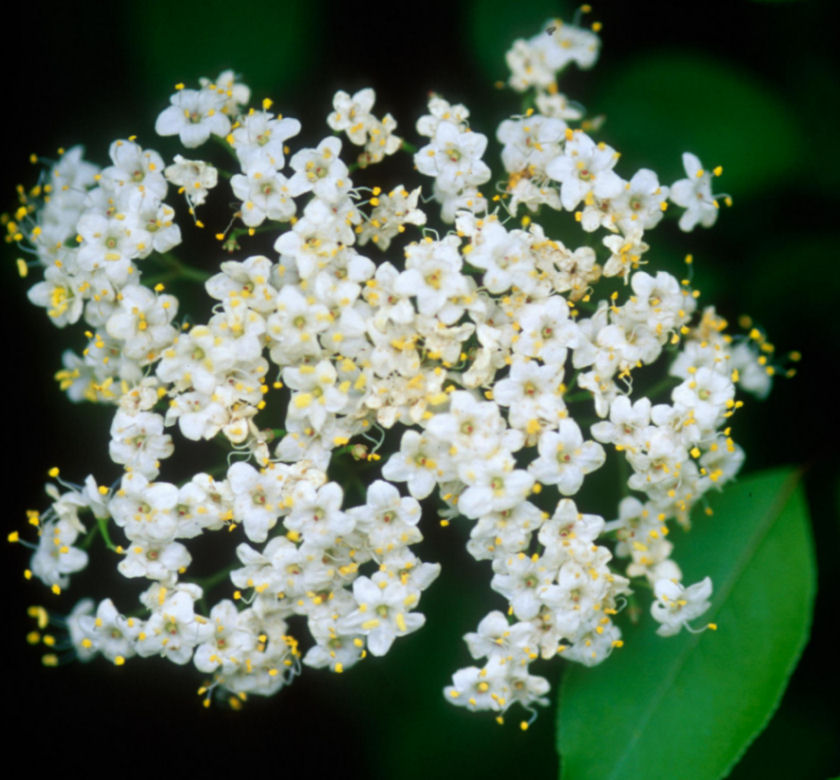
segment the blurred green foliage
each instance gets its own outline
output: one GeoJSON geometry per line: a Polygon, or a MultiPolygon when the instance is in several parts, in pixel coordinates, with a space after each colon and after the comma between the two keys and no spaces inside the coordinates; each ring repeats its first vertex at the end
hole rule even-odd
{"type": "Polygon", "coordinates": [[[603,82],[590,109],[605,115],[604,137],[623,152],[622,164],[628,171],[650,166],[668,181],[684,176],[681,160],[682,151],[691,150],[710,168],[722,163],[724,175],[715,185],[731,194],[738,204],[741,197],[751,197],[777,185],[787,177],[800,159],[803,143],[796,119],[780,95],[736,64],[713,59],[707,55],[674,51],[661,50],[640,54],[626,63],[614,77],[603,82]]]}
{"type": "Polygon", "coordinates": [[[247,76],[247,82],[256,98],[281,94],[284,89],[304,79],[321,53],[322,35],[319,28],[325,9],[319,0],[298,0],[270,3],[259,0],[176,0],[147,0],[139,13],[134,14],[129,29],[131,37],[129,52],[139,83],[149,89],[148,98],[159,98],[162,85],[167,89],[177,82],[195,84],[200,76],[214,78],[225,68],[247,76]]]}

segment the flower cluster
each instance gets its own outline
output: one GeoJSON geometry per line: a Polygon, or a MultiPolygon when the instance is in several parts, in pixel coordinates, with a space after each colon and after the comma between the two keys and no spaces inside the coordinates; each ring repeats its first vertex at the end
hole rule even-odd
{"type": "Polygon", "coordinates": [[[757,330],[738,340],[711,306],[700,310],[689,281],[645,269],[648,236],[672,203],[683,208],[680,229],[711,225],[719,212],[711,177],[693,154],[683,155],[686,178],[667,186],[646,168],[625,179],[616,171],[619,153],[590,135],[582,113],[557,90],[556,74],[570,63],[591,67],[600,48],[596,32],[553,21],[534,39],[517,41],[508,55],[512,86],[531,106],[499,124],[503,195],[488,198],[480,189],[494,178],[484,159],[488,138],[470,127],[468,109],[434,94],[415,129],[426,142],[415,148],[394,134],[396,120],[373,116],[374,90],[336,94],[327,123],[336,134],[290,152],[301,123],[272,113],[270,100],[249,108],[250,90],[228,72],[191,90],[180,85],[155,127],[192,151],[214,136],[231,153],[226,163],[174,154],[171,164],[133,138],[113,142],[105,169],[84,160],[80,146],[66,151],[5,221],[10,239],[29,249],[43,274],[28,296],[60,328],[83,322],[87,343],[81,354],[67,353],[57,379],[70,398],[112,405],[109,457],[123,472],[112,486],[49,484],[50,509],[29,516],[39,535],[28,571],[59,594],[88,563],[90,542],[98,534],[119,554],[118,572],[140,583],[138,608],[83,598],[65,621],[75,654],[84,660],[98,654],[120,665],[133,656],[160,656],[208,675],[207,693],[273,695],[306,665],[340,672],[424,625],[418,602],[441,568],[418,557],[422,502],[464,527],[468,553],[492,568],[491,586],[506,606],[488,613],[465,641],[477,664],[456,672],[445,696],[455,704],[502,714],[513,704],[543,703],[549,684],[529,666],[557,656],[591,666],[622,644],[617,616],[640,581],[654,592],[651,612],[664,636],[677,633],[709,605],[710,580],[686,587],[667,535],[672,520],[684,524],[703,495],[733,478],[744,459],[728,428],[739,388],[762,395],[769,391],[772,349],[757,330]],[[225,178],[236,205],[231,223],[218,229],[219,252],[261,247],[206,272],[176,255],[186,229],[201,233],[197,208],[208,208],[225,178]],[[162,465],[183,441],[220,441],[231,451],[225,466],[178,483],[160,479],[162,465]],[[421,198],[422,185],[367,188],[353,183],[354,171],[406,152],[418,174],[430,178],[434,211],[421,198]],[[624,464],[624,496],[607,522],[574,499],[610,455],[624,464]],[[229,566],[213,578],[191,577],[193,539],[213,534],[238,541],[229,566]],[[214,305],[205,322],[180,312],[180,299],[164,290],[199,280],[214,305]],[[535,218],[563,212],[575,215],[560,231],[535,218]],[[345,162],[342,135],[363,151],[345,162]],[[600,240],[574,245],[577,227],[600,240]],[[649,366],[660,366],[659,385],[651,384],[649,366]],[[441,233],[423,227],[439,217],[441,233]],[[176,207],[190,215],[178,227],[176,207]],[[169,202],[170,184],[183,198],[169,202]]]}

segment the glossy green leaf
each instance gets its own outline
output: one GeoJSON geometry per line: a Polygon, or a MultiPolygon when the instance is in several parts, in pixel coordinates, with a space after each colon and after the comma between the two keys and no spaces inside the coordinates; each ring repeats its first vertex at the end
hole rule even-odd
{"type": "Polygon", "coordinates": [[[777,706],[809,633],[815,588],[815,568],[807,509],[799,472],[783,469],[758,473],[729,486],[713,500],[714,516],[699,515],[690,534],[674,532],[675,558],[683,568],[685,585],[710,575],[714,584],[712,606],[702,619],[718,623],[718,630],[662,638],[655,634],[656,624],[646,610],[638,624],[625,630],[625,646],[598,668],[569,667],[562,685],[558,718],[558,745],[561,755],[561,777],[565,780],[715,780],[725,775],[768,721],[777,706]]]}
{"type": "Polygon", "coordinates": [[[685,175],[681,162],[682,152],[694,152],[708,168],[723,165],[723,177],[715,182],[716,192],[727,192],[735,196],[759,192],[789,173],[801,154],[801,133],[789,106],[773,89],[736,65],[712,59],[708,55],[662,51],[642,55],[610,74],[601,73],[602,92],[599,99],[587,102],[589,110],[607,115],[604,133],[620,152],[625,153],[623,173],[629,177],[637,166],[653,167],[666,182],[685,175]]]}

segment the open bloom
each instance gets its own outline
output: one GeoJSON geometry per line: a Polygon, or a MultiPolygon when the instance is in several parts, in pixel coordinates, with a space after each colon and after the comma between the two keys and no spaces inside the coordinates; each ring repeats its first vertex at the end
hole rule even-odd
{"type": "Polygon", "coordinates": [[[656,599],[651,607],[651,615],[661,624],[657,631],[657,635],[670,636],[676,634],[693,619],[704,613],[710,605],[709,597],[712,593],[711,579],[707,577],[701,581],[687,588],[671,579],[662,579],[655,581],[654,592],[656,599]]]}

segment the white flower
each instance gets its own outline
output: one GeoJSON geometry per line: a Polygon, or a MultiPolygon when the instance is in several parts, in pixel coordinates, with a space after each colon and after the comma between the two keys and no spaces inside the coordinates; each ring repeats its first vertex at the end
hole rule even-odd
{"type": "Polygon", "coordinates": [[[465,707],[472,711],[484,710],[499,711],[505,709],[508,691],[506,680],[506,668],[503,660],[491,659],[483,669],[474,666],[461,669],[453,674],[453,685],[445,687],[444,694],[447,700],[456,705],[465,707]]]}
{"type": "Polygon", "coordinates": [[[117,526],[121,527],[129,539],[140,538],[162,542],[169,541],[180,535],[179,530],[178,500],[179,492],[177,487],[169,483],[159,482],[151,482],[143,475],[138,472],[126,473],[121,481],[119,490],[115,493],[108,505],[109,511],[117,526]]]}
{"type": "Polygon", "coordinates": [[[204,618],[197,616],[194,611],[194,603],[201,595],[201,589],[196,586],[179,585],[176,589],[170,590],[162,585],[154,585],[140,598],[153,612],[138,635],[136,645],[137,654],[143,657],[159,655],[179,665],[185,664],[190,660],[195,646],[207,641],[213,632],[213,625],[204,618]]]}
{"type": "Polygon", "coordinates": [[[508,231],[498,222],[493,221],[485,225],[481,234],[481,241],[469,255],[468,260],[471,265],[486,270],[481,280],[491,293],[500,294],[514,286],[527,293],[533,293],[537,286],[537,274],[535,268],[535,258],[530,249],[529,235],[519,230],[508,231]]]}
{"type": "Polygon", "coordinates": [[[257,645],[257,637],[247,624],[248,616],[244,613],[240,613],[233,602],[229,600],[222,600],[216,604],[210,612],[209,623],[213,630],[211,636],[196,648],[193,661],[197,669],[205,673],[210,673],[220,668],[224,671],[234,670],[239,667],[242,658],[257,645]]]}
{"type": "Polygon", "coordinates": [[[163,173],[163,158],[154,150],[144,150],[137,144],[131,141],[117,140],[112,143],[109,152],[113,165],[103,170],[101,174],[101,185],[117,192],[120,197],[124,192],[143,200],[150,199],[157,202],[165,197],[167,186],[163,173]]]}
{"type": "Polygon", "coordinates": [[[699,159],[694,154],[687,152],[682,155],[682,161],[687,177],[676,182],[671,186],[669,199],[677,205],[686,209],[679,221],[679,227],[684,231],[691,231],[698,223],[706,227],[711,227],[717,219],[719,207],[718,201],[711,191],[711,182],[712,174],[704,169],[699,159]]]}
{"type": "Polygon", "coordinates": [[[180,335],[173,343],[172,347],[164,350],[162,359],[157,367],[157,377],[165,383],[173,383],[178,390],[193,388],[197,391],[211,395],[220,383],[219,378],[235,364],[236,356],[233,345],[222,340],[205,325],[197,325],[189,331],[180,335]]]}
{"type": "Polygon", "coordinates": [[[142,621],[135,618],[125,617],[118,612],[111,599],[105,599],[98,604],[95,615],[85,615],[79,619],[79,625],[82,631],[90,637],[97,651],[110,661],[117,663],[121,663],[135,655],[135,643],[142,627],[142,621]]]}
{"type": "Polygon", "coordinates": [[[30,561],[30,568],[33,575],[49,586],[67,587],[70,581],[68,575],[84,569],[88,562],[88,554],[82,549],[72,546],[78,537],[79,532],[73,523],[63,520],[59,520],[51,522],[44,523],[39,532],[38,546],[30,561]]]}
{"type": "Polygon", "coordinates": [[[511,71],[510,86],[517,91],[524,91],[534,86],[543,89],[549,89],[555,86],[555,74],[573,61],[581,68],[590,68],[597,59],[601,40],[591,31],[555,19],[547,23],[543,31],[527,40],[517,39],[506,55],[507,64],[511,71]]]}
{"type": "Polygon", "coordinates": [[[573,211],[581,201],[593,196],[604,199],[614,198],[621,193],[624,183],[620,177],[611,170],[619,159],[616,151],[602,142],[598,143],[581,131],[577,131],[571,140],[566,143],[564,152],[546,165],[546,174],[561,184],[561,201],[564,209],[573,211]]]}
{"type": "Polygon", "coordinates": [[[430,243],[421,242],[406,248],[406,269],[395,282],[395,291],[402,296],[414,296],[417,300],[417,308],[420,314],[428,316],[437,316],[440,321],[446,324],[451,324],[458,320],[463,312],[463,305],[458,305],[457,300],[466,298],[469,292],[468,280],[460,273],[462,262],[455,237],[451,237],[442,241],[430,243]]]}
{"type": "Polygon", "coordinates": [[[376,549],[388,550],[401,545],[414,544],[423,538],[417,527],[421,514],[421,509],[417,500],[411,497],[402,497],[394,486],[382,480],[376,480],[367,488],[366,505],[349,509],[347,514],[354,518],[357,530],[366,533],[372,547],[376,549]]]}
{"type": "Polygon", "coordinates": [[[305,483],[301,484],[295,492],[294,504],[284,522],[285,527],[301,534],[305,543],[310,543],[317,548],[326,549],[335,543],[337,539],[351,533],[355,525],[355,520],[353,516],[342,511],[343,491],[340,485],[334,482],[329,482],[317,489],[305,483]]]}
{"type": "Polygon", "coordinates": [[[127,470],[132,470],[153,479],[159,472],[159,460],[169,457],[174,451],[174,445],[170,436],[163,433],[164,421],[161,415],[150,412],[139,412],[133,415],[119,409],[115,415],[110,430],[111,438],[109,453],[112,460],[125,466],[127,470]]]}
{"type": "Polygon", "coordinates": [[[46,269],[44,276],[44,281],[39,282],[29,289],[27,296],[32,303],[47,309],[47,313],[57,327],[63,327],[68,324],[74,324],[81,317],[85,300],[84,291],[91,285],[83,278],[69,276],[56,266],[51,266],[46,269]]]}
{"type": "Polygon", "coordinates": [[[296,195],[311,191],[318,197],[330,203],[336,203],[350,187],[349,171],[340,158],[341,144],[339,138],[329,137],[322,140],[315,149],[308,148],[298,151],[291,159],[290,163],[295,173],[289,181],[289,188],[292,195],[296,195]]]}
{"type": "Polygon", "coordinates": [[[287,221],[295,214],[296,208],[289,180],[275,169],[271,162],[261,157],[251,156],[243,174],[236,174],[231,179],[231,186],[236,197],[243,202],[241,212],[243,222],[249,227],[257,227],[267,218],[281,222],[287,221]]]}
{"type": "Polygon", "coordinates": [[[550,558],[536,556],[529,556],[521,552],[508,558],[496,558],[493,562],[494,575],[490,586],[507,598],[516,617],[521,620],[530,620],[536,616],[542,603],[542,595],[546,588],[550,586],[556,574],[556,568],[550,558]]]}
{"type": "Polygon", "coordinates": [[[468,187],[483,184],[490,179],[490,170],[481,159],[487,144],[487,138],[482,134],[463,129],[451,121],[441,121],[436,128],[431,143],[418,150],[414,157],[415,164],[420,173],[436,178],[436,185],[445,193],[458,193],[468,187]]]}
{"type": "Polygon", "coordinates": [[[224,138],[230,129],[230,121],[224,112],[226,96],[220,92],[207,88],[202,90],[181,89],[170,97],[171,105],[158,116],[155,126],[156,133],[163,136],[179,135],[182,144],[189,148],[195,148],[206,142],[211,133],[224,138]]]}
{"type": "Polygon", "coordinates": [[[119,572],[126,577],[144,577],[168,584],[174,584],[177,579],[177,575],[188,566],[191,561],[191,557],[186,547],[180,543],[172,541],[167,543],[153,540],[147,541],[141,538],[134,538],[126,551],[126,555],[117,567],[119,572]]]}
{"type": "Polygon", "coordinates": [[[713,592],[711,578],[707,577],[699,582],[686,588],[680,583],[667,579],[657,580],[654,586],[655,600],[651,606],[651,613],[655,620],[661,624],[657,631],[660,636],[671,636],[676,634],[693,619],[705,612],[710,605],[709,598],[713,592]]]}
{"type": "Polygon", "coordinates": [[[421,116],[417,121],[416,126],[417,133],[423,136],[430,137],[434,136],[438,125],[443,121],[453,122],[461,128],[466,129],[466,124],[470,114],[469,110],[462,104],[453,105],[438,95],[432,93],[429,98],[428,104],[429,114],[421,116]]]}
{"type": "Polygon", "coordinates": [[[235,151],[242,167],[246,171],[254,164],[265,164],[266,168],[281,170],[285,164],[285,155],[284,151],[285,141],[299,133],[301,128],[300,122],[293,118],[275,118],[267,111],[248,113],[233,131],[230,136],[235,151]]]}
{"type": "Polygon", "coordinates": [[[164,175],[169,182],[181,188],[189,204],[193,207],[203,204],[206,199],[208,191],[216,186],[218,181],[218,170],[209,163],[199,160],[191,160],[184,158],[181,154],[176,154],[172,165],[165,168],[164,175]]]}
{"type": "Polygon", "coordinates": [[[561,366],[565,363],[567,350],[575,348],[579,344],[578,328],[569,318],[569,307],[566,300],[561,296],[552,296],[538,303],[528,304],[523,307],[519,321],[521,329],[520,337],[514,346],[514,352],[539,359],[546,365],[561,366]]]}
{"type": "Polygon", "coordinates": [[[177,330],[170,324],[177,312],[178,299],[170,295],[156,295],[148,287],[138,284],[130,284],[123,287],[117,307],[107,320],[105,326],[107,333],[113,338],[124,342],[123,352],[126,356],[145,362],[153,361],[165,347],[170,346],[177,335],[177,330]]]}
{"type": "Polygon", "coordinates": [[[469,518],[476,518],[488,512],[498,512],[511,509],[523,501],[533,487],[534,479],[527,471],[515,468],[515,461],[508,452],[501,450],[491,456],[480,459],[462,459],[458,471],[458,477],[468,486],[458,498],[458,510],[469,518]]]}
{"type": "Polygon", "coordinates": [[[351,143],[362,146],[366,143],[368,125],[372,119],[371,110],[375,101],[375,91],[371,88],[366,88],[356,92],[352,97],[347,93],[341,90],[337,91],[333,99],[334,111],[327,117],[327,123],[331,129],[338,132],[345,131],[351,143]]]}
{"type": "Polygon", "coordinates": [[[235,518],[244,524],[245,533],[252,542],[264,542],[267,538],[268,532],[277,522],[281,514],[285,514],[287,509],[283,501],[286,476],[285,467],[276,464],[260,473],[245,462],[237,462],[230,467],[227,474],[232,493],[235,518]]]}
{"type": "Polygon", "coordinates": [[[131,260],[139,256],[141,251],[138,246],[144,237],[137,231],[132,231],[130,221],[126,220],[124,214],[116,214],[109,216],[96,210],[89,210],[83,214],[78,223],[78,235],[83,239],[77,256],[79,268],[92,274],[100,272],[111,282],[118,286],[124,286],[135,269],[131,260]]]}
{"type": "Polygon", "coordinates": [[[691,410],[696,421],[702,431],[709,431],[715,429],[732,403],[735,387],[729,378],[709,368],[703,367],[671,392],[674,403],[691,410]]]}
{"type": "Polygon", "coordinates": [[[616,226],[627,234],[633,227],[638,226],[646,230],[654,228],[663,217],[670,189],[659,184],[656,173],[648,169],[640,169],[625,185],[625,189],[611,203],[616,226]]]}
{"type": "Polygon", "coordinates": [[[387,653],[395,639],[419,629],[425,622],[425,615],[411,611],[419,600],[420,591],[397,580],[390,579],[387,573],[381,571],[374,574],[372,578],[358,576],[353,585],[353,595],[359,607],[339,623],[342,630],[348,632],[358,632],[366,636],[368,649],[374,656],[381,656],[387,653]]]}
{"type": "Polygon", "coordinates": [[[382,470],[383,475],[387,480],[407,481],[409,491],[414,498],[422,499],[430,495],[436,484],[439,471],[438,462],[443,455],[443,445],[427,436],[422,436],[414,430],[406,430],[401,437],[400,451],[391,455],[382,470]]]}
{"type": "Polygon", "coordinates": [[[584,475],[596,470],[605,462],[606,456],[601,445],[590,441],[584,442],[579,427],[572,419],[561,419],[557,431],[547,430],[541,434],[538,445],[539,457],[530,464],[529,471],[535,479],[544,484],[553,484],[557,486],[560,493],[567,496],[577,493],[583,482],[584,475]]]}
{"type": "Polygon", "coordinates": [[[239,107],[248,103],[252,92],[247,85],[236,81],[237,77],[233,70],[224,70],[213,83],[205,77],[200,77],[199,82],[202,88],[215,92],[224,99],[223,109],[227,114],[232,115],[239,113],[239,107]]]}
{"type": "Polygon", "coordinates": [[[738,377],[737,382],[740,387],[761,399],[766,398],[770,391],[772,383],[772,378],[767,366],[759,362],[759,355],[757,350],[753,348],[749,342],[743,341],[732,347],[729,366],[734,370],[738,370],[738,377]]]}
{"type": "Polygon", "coordinates": [[[419,186],[409,193],[400,184],[389,193],[375,196],[376,204],[370,215],[358,229],[359,236],[358,242],[361,247],[370,240],[374,242],[378,248],[384,251],[388,248],[393,237],[404,231],[405,224],[422,225],[426,224],[426,214],[417,205],[421,190],[419,186]]]}
{"type": "Polygon", "coordinates": [[[497,135],[498,141],[504,144],[502,152],[502,160],[506,171],[512,173],[530,169],[544,175],[545,165],[560,154],[562,144],[565,139],[566,123],[559,119],[536,115],[502,121],[498,128],[497,135]]]}
{"type": "Polygon", "coordinates": [[[392,155],[402,148],[402,138],[394,133],[397,126],[396,120],[390,114],[386,114],[381,121],[375,118],[371,118],[368,128],[369,139],[363,152],[359,155],[358,160],[360,167],[366,167],[371,164],[379,162],[387,155],[392,155]]]}
{"type": "Polygon", "coordinates": [[[355,632],[346,633],[339,628],[333,615],[326,616],[310,617],[307,625],[317,644],[310,648],[303,659],[303,663],[314,668],[328,667],[337,672],[341,672],[348,668],[365,656],[363,634],[355,632]]]}
{"type": "Polygon", "coordinates": [[[557,92],[552,93],[544,92],[539,92],[536,97],[536,103],[538,111],[543,115],[548,117],[552,117],[564,120],[577,120],[582,118],[583,113],[578,106],[571,104],[568,99],[564,94],[557,92]]]}

